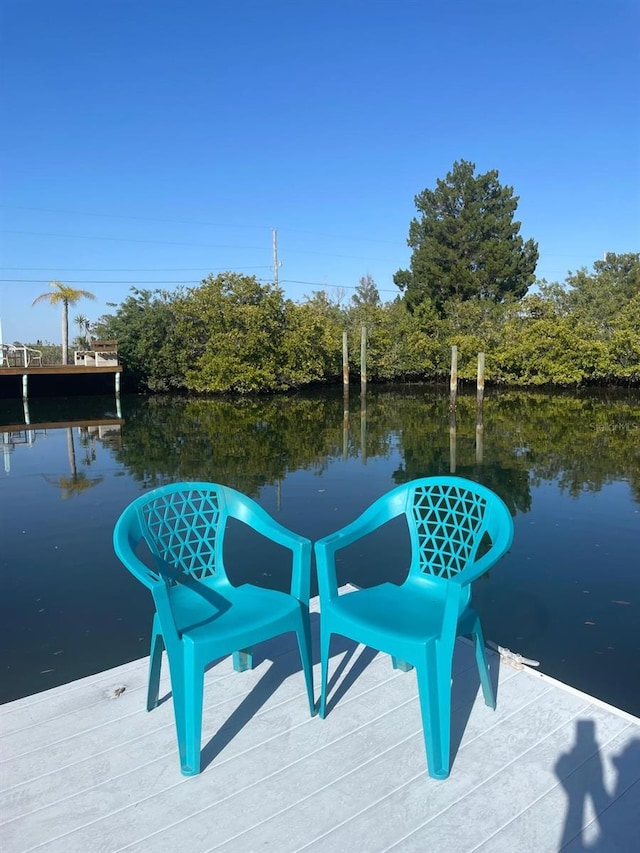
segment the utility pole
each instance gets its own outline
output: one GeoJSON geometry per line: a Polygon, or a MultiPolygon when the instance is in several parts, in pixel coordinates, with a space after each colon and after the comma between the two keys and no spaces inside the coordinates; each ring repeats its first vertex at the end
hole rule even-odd
{"type": "Polygon", "coordinates": [[[272,229],[272,238],[273,256],[274,278],[274,284],[277,288],[279,285],[279,270],[280,264],[278,260],[277,247],[277,229],[272,229]]]}

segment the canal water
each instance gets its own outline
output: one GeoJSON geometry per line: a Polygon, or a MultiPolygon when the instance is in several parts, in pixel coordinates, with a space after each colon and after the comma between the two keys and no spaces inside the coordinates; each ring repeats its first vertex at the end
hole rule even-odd
{"type": "MultiPolygon", "coordinates": [[[[122,509],[144,490],[172,481],[201,479],[230,485],[253,497],[286,526],[314,540],[348,523],[380,494],[412,478],[452,472],[482,482],[502,496],[514,516],[515,536],[511,552],[474,586],[474,600],[483,620],[487,639],[540,662],[540,671],[640,716],[640,395],[637,391],[556,393],[511,391],[491,392],[485,399],[481,426],[477,422],[475,396],[459,396],[455,423],[451,421],[445,389],[420,386],[371,388],[363,400],[354,388],[346,406],[340,388],[293,396],[235,400],[123,397],[119,412],[112,397],[31,400],[26,413],[20,401],[0,399],[0,438],[4,457],[0,477],[1,660],[0,701],[10,701],[147,655],[152,612],[150,594],[116,561],[111,544],[112,529],[122,509]]],[[[408,545],[401,525],[393,524],[343,554],[339,580],[368,586],[384,579],[401,582],[408,564],[408,545]]],[[[287,567],[279,550],[267,549],[237,526],[229,530],[226,559],[233,579],[287,588],[287,567]]]]}

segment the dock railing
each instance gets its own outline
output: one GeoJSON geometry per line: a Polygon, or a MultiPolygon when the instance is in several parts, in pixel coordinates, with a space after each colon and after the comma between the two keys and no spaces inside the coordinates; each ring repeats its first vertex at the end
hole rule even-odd
{"type": "Polygon", "coordinates": [[[96,340],[92,341],[91,350],[76,350],[74,353],[74,366],[93,367],[113,366],[118,364],[117,340],[96,340]]]}
{"type": "Polygon", "coordinates": [[[1,357],[0,366],[13,367],[23,367],[42,366],[42,351],[22,344],[17,343],[15,344],[2,344],[0,353],[1,357]]]}

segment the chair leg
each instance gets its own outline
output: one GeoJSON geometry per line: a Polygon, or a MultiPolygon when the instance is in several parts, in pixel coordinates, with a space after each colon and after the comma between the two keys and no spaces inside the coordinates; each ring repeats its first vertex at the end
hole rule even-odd
{"type": "Polygon", "coordinates": [[[244,672],[253,668],[253,652],[251,648],[248,648],[237,651],[233,653],[233,667],[236,672],[244,672]]]}
{"type": "Polygon", "coordinates": [[[321,617],[320,629],[321,677],[321,689],[319,709],[319,717],[325,719],[328,679],[329,653],[330,649],[331,633],[329,629],[323,626],[321,617]]]}
{"type": "Polygon", "coordinates": [[[175,724],[176,728],[176,734],[182,774],[191,775],[184,770],[188,767],[187,752],[187,729],[185,696],[186,690],[184,671],[185,663],[182,653],[182,647],[168,654],[175,724]]]}
{"type": "Polygon", "coordinates": [[[483,633],[479,617],[476,616],[472,630],[472,635],[474,642],[476,660],[485,703],[489,707],[495,710],[496,706],[496,698],[493,688],[486,658],[485,646],[483,633]]]}
{"type": "Polygon", "coordinates": [[[416,664],[416,669],[426,751],[428,772],[431,777],[438,779],[447,779],[450,768],[450,736],[452,648],[444,647],[439,642],[428,645],[424,659],[416,664]]]}
{"type": "Polygon", "coordinates": [[[400,659],[392,655],[392,664],[393,668],[403,672],[409,672],[414,668],[412,664],[406,661],[400,659]]]}
{"type": "Polygon", "coordinates": [[[150,711],[157,707],[159,698],[159,687],[162,659],[162,653],[164,649],[164,641],[160,629],[159,621],[156,614],[153,621],[152,634],[150,649],[150,655],[147,698],[147,711],[150,711]]]}
{"type": "Polygon", "coordinates": [[[193,645],[185,642],[184,651],[184,693],[182,705],[184,712],[184,744],[180,751],[181,757],[181,772],[186,776],[197,775],[200,771],[203,695],[204,667],[198,659],[193,645]]]}
{"type": "Polygon", "coordinates": [[[316,715],[316,710],[313,683],[313,675],[311,649],[311,638],[308,611],[305,613],[301,613],[301,623],[296,630],[301,662],[303,669],[308,698],[310,713],[312,717],[316,715]]]}

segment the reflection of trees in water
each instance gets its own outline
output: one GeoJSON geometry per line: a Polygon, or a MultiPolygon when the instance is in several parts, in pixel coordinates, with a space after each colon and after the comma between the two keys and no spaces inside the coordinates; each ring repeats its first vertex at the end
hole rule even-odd
{"type": "MultiPolygon", "coordinates": [[[[443,389],[410,386],[402,388],[371,389],[367,394],[366,429],[361,429],[361,408],[359,394],[351,394],[347,433],[341,389],[290,397],[188,400],[171,398],[140,399],[129,404],[123,446],[116,454],[133,475],[150,487],[178,479],[199,479],[223,482],[254,496],[262,485],[278,482],[290,472],[302,469],[320,473],[337,457],[388,457],[396,447],[403,460],[393,476],[398,483],[417,477],[450,472],[451,461],[448,398],[443,389]]],[[[476,451],[475,396],[458,396],[455,473],[481,481],[501,495],[514,513],[530,510],[531,487],[544,480],[555,480],[573,496],[584,490],[596,490],[613,479],[628,479],[640,501],[640,396],[609,399],[604,395],[552,394],[510,391],[486,395],[484,409],[484,444],[481,462],[476,451]]]]}
{"type": "Polygon", "coordinates": [[[606,483],[626,478],[630,484],[636,501],[640,501],[640,396],[637,392],[626,395],[596,394],[533,394],[522,392],[507,392],[492,402],[488,410],[486,433],[500,434],[506,427],[521,444],[521,457],[531,473],[531,484],[554,480],[574,498],[582,491],[599,491],[606,483]]]}
{"type": "Polygon", "coordinates": [[[83,465],[90,466],[96,459],[95,434],[90,432],[87,428],[80,428],[79,433],[79,437],[80,443],[84,451],[83,465]]]}
{"type": "MultiPolygon", "coordinates": [[[[595,393],[579,395],[507,391],[492,394],[485,398],[483,463],[477,464],[475,457],[475,396],[458,397],[456,446],[457,454],[456,474],[480,479],[486,485],[501,494],[512,510],[527,511],[530,507],[530,488],[544,481],[555,481],[574,498],[582,491],[598,491],[605,483],[624,478],[629,481],[636,500],[640,501],[640,394],[614,397],[595,393]]],[[[447,473],[449,461],[445,452],[447,439],[444,427],[447,422],[446,399],[441,400],[410,412],[403,424],[404,469],[398,474],[398,481],[430,473],[447,473]],[[438,422],[438,429],[433,432],[431,418],[438,422]]]]}
{"type": "MultiPolygon", "coordinates": [[[[99,484],[103,480],[102,476],[91,478],[87,477],[86,473],[77,471],[77,465],[75,447],[72,427],[66,427],[67,449],[70,471],[70,476],[53,477],[49,475],[43,475],[46,481],[60,489],[60,495],[63,500],[70,498],[87,490],[99,484]]],[[[90,464],[92,458],[88,457],[89,461],[85,464],[90,464]]]]}
{"type": "MultiPolygon", "coordinates": [[[[482,463],[476,459],[476,398],[459,396],[456,409],[455,448],[455,474],[479,481],[499,494],[505,500],[512,513],[530,511],[531,501],[528,471],[511,443],[499,434],[493,435],[487,425],[487,408],[486,403],[482,463]]],[[[434,397],[424,399],[419,393],[409,405],[400,403],[397,410],[402,416],[401,430],[403,463],[394,475],[396,482],[401,483],[418,477],[449,474],[452,468],[451,436],[448,398],[443,392],[434,397]]]]}
{"type": "MultiPolygon", "coordinates": [[[[343,454],[342,420],[343,416],[342,398],[334,395],[227,400],[183,400],[167,398],[155,398],[144,401],[128,415],[122,451],[117,456],[136,477],[151,487],[164,482],[182,479],[202,479],[226,483],[250,494],[255,494],[260,487],[284,478],[287,472],[303,469],[322,474],[332,458],[343,454]]],[[[380,431],[379,439],[368,438],[373,455],[389,452],[387,434],[380,431]]],[[[350,456],[357,456],[359,448],[354,439],[347,451],[350,456]]]]}

